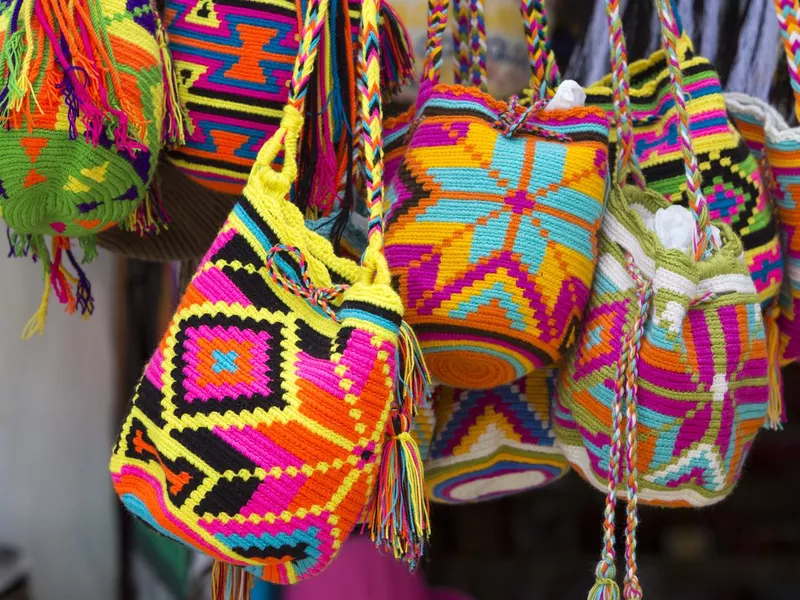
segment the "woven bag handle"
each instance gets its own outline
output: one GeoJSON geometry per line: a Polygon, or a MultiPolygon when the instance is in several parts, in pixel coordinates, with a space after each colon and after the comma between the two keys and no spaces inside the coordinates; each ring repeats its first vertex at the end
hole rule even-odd
{"type": "Polygon", "coordinates": [[[320,38],[326,24],[329,4],[329,0],[309,0],[302,29],[300,48],[296,58],[290,83],[288,99],[284,109],[279,129],[269,138],[259,151],[248,179],[248,188],[257,182],[277,198],[286,198],[297,177],[297,156],[298,140],[304,124],[305,102],[319,47],[320,38]],[[278,171],[273,166],[275,159],[283,152],[282,168],[278,171]]]}
{"type": "Polygon", "coordinates": [[[786,55],[791,84],[795,99],[795,113],[800,121],[800,45],[798,41],[800,37],[800,0],[774,0],[774,4],[781,31],[782,39],[786,55]]]}
{"type": "Polygon", "coordinates": [[[616,180],[619,185],[624,185],[629,174],[637,186],[644,189],[645,185],[645,179],[635,151],[635,143],[633,125],[633,118],[630,97],[630,79],[628,67],[627,49],[623,30],[620,4],[619,0],[607,0],[606,4],[609,38],[612,85],[612,92],[617,140],[616,180]]]}
{"type": "MultiPolygon", "coordinates": [[[[457,27],[453,30],[454,46],[457,51],[457,58],[455,82],[461,84],[471,80],[472,85],[487,90],[486,43],[485,15],[482,0],[455,0],[455,7],[457,27]]],[[[541,100],[551,93],[560,85],[561,77],[551,46],[548,30],[548,22],[544,4],[541,0],[520,0],[520,10],[523,21],[531,71],[531,84],[541,100]]]]}
{"type": "MultiPolygon", "coordinates": [[[[542,6],[540,2],[528,2],[521,0],[520,7],[528,43],[529,62],[532,70],[532,86],[542,94],[544,89],[550,87],[541,79],[537,79],[535,74],[539,73],[546,79],[548,73],[557,80],[557,67],[551,53],[547,53],[548,45],[540,45],[538,40],[546,40],[546,33],[541,33],[541,25],[535,7],[542,6]]],[[[439,83],[443,60],[443,38],[447,23],[450,0],[428,0],[428,26],[426,47],[423,71],[423,84],[429,86],[439,83]]],[[[482,3],[470,0],[470,12],[474,10],[482,10],[482,3]]],[[[475,65],[476,58],[464,59],[464,65],[475,65]]],[[[478,43],[475,51],[485,54],[486,48],[478,43]]],[[[459,75],[464,72],[460,62],[456,69],[459,75]]],[[[456,47],[460,49],[462,45],[460,36],[457,40],[456,47]]],[[[470,16],[470,22],[483,20],[480,18],[470,16]]],[[[460,35],[457,27],[455,35],[460,35]]]]}
{"type": "Polygon", "coordinates": [[[469,84],[484,91],[488,90],[485,13],[482,0],[454,0],[454,6],[456,19],[453,31],[453,42],[456,55],[454,78],[456,84],[465,85],[469,84]]]}
{"type": "MultiPolygon", "coordinates": [[[[363,258],[363,277],[371,281],[388,284],[391,280],[387,264],[383,255],[383,240],[384,220],[382,199],[383,188],[382,107],[380,93],[380,66],[377,0],[364,0],[362,12],[360,61],[365,65],[360,75],[361,132],[365,157],[365,184],[367,192],[366,204],[370,214],[368,238],[369,242],[363,258]]],[[[321,36],[327,21],[329,0],[309,0],[303,25],[300,50],[295,61],[288,97],[278,131],[266,142],[259,152],[248,181],[248,189],[256,182],[273,197],[286,198],[297,178],[297,155],[298,141],[303,128],[306,97],[316,61],[321,36]],[[284,163],[279,171],[272,165],[282,151],[284,163]]]]}
{"type": "Polygon", "coordinates": [[[382,282],[388,283],[390,278],[386,262],[383,256],[384,237],[383,184],[384,158],[382,135],[382,102],[380,86],[380,50],[378,24],[379,0],[363,0],[360,36],[360,57],[359,61],[362,66],[359,84],[360,95],[361,125],[365,164],[363,173],[366,192],[366,203],[369,213],[368,244],[363,261],[366,266],[374,266],[381,277],[382,282]]]}
{"type": "Polygon", "coordinates": [[[710,231],[710,220],[706,198],[702,191],[702,178],[696,156],[693,149],[688,112],[686,106],[683,84],[683,76],[677,49],[680,36],[680,27],[676,18],[672,2],[668,0],[655,0],[661,26],[662,44],[664,48],[670,75],[672,94],[678,116],[678,130],[684,162],[687,185],[688,204],[695,217],[696,227],[693,237],[693,248],[695,260],[700,260],[713,241],[710,231]]]}

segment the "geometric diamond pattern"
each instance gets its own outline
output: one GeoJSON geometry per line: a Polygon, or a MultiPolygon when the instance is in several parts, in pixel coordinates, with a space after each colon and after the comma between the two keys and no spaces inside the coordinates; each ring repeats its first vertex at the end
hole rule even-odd
{"type": "MultiPolygon", "coordinates": [[[[334,557],[364,511],[370,496],[394,389],[395,365],[402,304],[387,285],[375,292],[374,284],[354,284],[330,305],[338,320],[276,283],[265,266],[268,251],[287,236],[287,220],[301,215],[293,205],[272,202],[266,214],[249,203],[236,206],[200,265],[143,376],[113,454],[110,467],[115,488],[127,508],[157,530],[221,560],[246,567],[261,578],[287,584],[319,572],[334,557]]],[[[312,287],[331,288],[332,249],[320,237],[312,247],[305,233],[293,241],[306,260],[312,287]]],[[[283,256],[287,276],[299,281],[297,260],[283,256]]]]}

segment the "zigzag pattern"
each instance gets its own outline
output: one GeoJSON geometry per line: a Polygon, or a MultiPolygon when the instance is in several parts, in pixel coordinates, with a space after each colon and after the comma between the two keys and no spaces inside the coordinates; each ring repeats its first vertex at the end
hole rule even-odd
{"type": "Polygon", "coordinates": [[[543,486],[562,476],[568,469],[568,463],[557,450],[551,422],[550,405],[556,374],[552,369],[542,369],[514,383],[491,391],[459,390],[441,387],[437,391],[434,403],[436,422],[428,459],[425,464],[426,486],[431,499],[446,503],[483,501],[543,486]]]}
{"type": "Polygon", "coordinates": [[[260,147],[278,128],[282,109],[288,98],[288,87],[300,43],[298,36],[298,15],[294,4],[280,0],[177,0],[170,3],[165,13],[170,37],[170,47],[177,71],[180,95],[185,104],[191,126],[186,145],[170,153],[170,159],[190,176],[207,186],[226,193],[240,194],[260,147]]]}

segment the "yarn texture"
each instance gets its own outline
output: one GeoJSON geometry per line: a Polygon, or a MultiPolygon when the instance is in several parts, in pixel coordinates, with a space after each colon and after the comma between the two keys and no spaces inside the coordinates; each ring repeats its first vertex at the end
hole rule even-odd
{"type": "Polygon", "coordinates": [[[785,266],[783,285],[779,299],[780,314],[777,321],[780,332],[780,356],[783,363],[800,360],[800,166],[800,128],[791,128],[779,113],[765,102],[742,94],[728,93],[725,97],[730,115],[753,153],[758,157],[773,201],[777,207],[785,266]]]}
{"type": "Polygon", "coordinates": [[[380,518],[381,529],[372,531],[378,542],[414,564],[427,537],[425,504],[415,504],[414,491],[423,487],[412,467],[419,462],[406,428],[397,432],[396,423],[413,413],[411,389],[419,392],[425,381],[399,346],[403,309],[382,254],[381,152],[381,112],[375,2],[365,2],[362,35],[366,69],[361,105],[368,131],[364,139],[366,196],[372,223],[363,265],[336,256],[329,241],[306,228],[301,211],[287,199],[297,176],[297,146],[321,31],[327,21],[328,0],[310,1],[281,126],[261,149],[244,193],[246,199],[234,208],[194,276],[165,335],[141,378],[110,463],[114,487],[127,509],[159,531],[216,558],[223,573],[233,565],[276,583],[292,583],[319,572],[332,560],[358,521],[374,513],[380,518]],[[403,518],[379,510],[392,491],[403,518]],[[394,471],[385,456],[398,457],[405,469],[394,471]],[[404,389],[398,392],[395,377],[402,375],[404,389]],[[280,171],[274,165],[279,154],[282,158],[280,171]]]}
{"type": "MultiPolygon", "coordinates": [[[[484,390],[514,382],[534,369],[553,365],[572,344],[589,293],[596,260],[596,240],[607,187],[607,150],[608,120],[601,110],[590,108],[544,111],[544,101],[527,109],[513,99],[506,104],[477,89],[437,83],[441,64],[441,36],[446,26],[447,0],[433,0],[429,6],[429,35],[426,68],[405,150],[393,143],[401,137],[388,136],[387,147],[388,193],[386,256],[406,308],[406,320],[415,329],[432,375],[446,386],[484,390]]],[[[391,123],[392,133],[401,131],[411,112],[391,123]]]]}
{"type": "MultiPolygon", "coordinates": [[[[774,210],[757,161],[736,129],[729,121],[719,79],[711,64],[703,57],[695,55],[687,37],[677,39],[677,53],[687,95],[686,106],[689,117],[689,128],[702,180],[699,187],[707,201],[709,217],[729,224],[742,240],[747,264],[763,305],[767,307],[780,292],[783,275],[783,259],[774,210]]],[[[635,151],[649,187],[673,202],[687,203],[687,183],[681,151],[681,139],[678,133],[678,115],[671,94],[666,54],[661,49],[648,58],[630,64],[631,83],[630,98],[635,136],[635,151]]],[[[586,89],[588,104],[601,106],[613,116],[611,74],[586,89]]]]}
{"type": "Polygon", "coordinates": [[[166,130],[165,83],[169,81],[162,53],[160,22],[151,0],[85,0],[64,6],[57,0],[16,0],[0,4],[0,46],[4,62],[0,66],[0,117],[4,122],[0,144],[0,216],[20,235],[88,237],[124,220],[138,207],[148,192],[166,130]]]}
{"type": "Polygon", "coordinates": [[[628,499],[627,487],[609,472],[609,449],[613,441],[612,405],[619,376],[618,366],[624,340],[636,323],[637,288],[626,264],[629,257],[653,291],[641,330],[640,348],[636,354],[638,400],[635,468],[638,472],[638,502],[663,506],[709,506],[728,495],[738,480],[755,436],[765,421],[769,393],[766,337],[757,295],[741,259],[742,245],[729,226],[719,223],[724,245],[709,258],[697,263],[679,250],[664,250],[655,234],[647,230],[641,217],[669,205],[659,194],[629,186],[612,190],[600,235],[598,269],[579,341],[560,372],[554,427],[561,447],[574,468],[597,489],[606,493],[609,480],[618,482],[617,496],[628,499]]]}
{"type": "Polygon", "coordinates": [[[511,384],[492,390],[460,390],[444,387],[438,388],[434,395],[436,423],[425,468],[428,495],[434,501],[452,504],[485,501],[545,486],[564,475],[569,469],[569,465],[557,445],[553,429],[551,406],[557,372],[553,369],[540,369],[511,384]]]}

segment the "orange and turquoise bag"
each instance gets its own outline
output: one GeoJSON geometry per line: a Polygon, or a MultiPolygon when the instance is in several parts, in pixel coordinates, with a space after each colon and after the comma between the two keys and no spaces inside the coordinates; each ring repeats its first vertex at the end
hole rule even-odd
{"type": "Polygon", "coordinates": [[[241,202],[234,208],[191,282],[163,338],[139,382],[110,462],[113,485],[127,509],[157,530],[213,557],[218,563],[219,598],[225,597],[225,571],[234,571],[234,583],[243,581],[239,568],[273,582],[292,583],[316,574],[328,565],[358,522],[365,519],[379,545],[414,564],[422,551],[429,530],[419,456],[409,430],[414,400],[426,396],[428,380],[411,332],[403,322],[403,306],[392,286],[383,250],[382,166],[380,76],[376,0],[363,2],[360,99],[362,121],[366,202],[370,212],[369,239],[361,264],[337,257],[329,241],[306,228],[301,211],[288,199],[297,176],[297,146],[303,124],[308,83],[313,72],[320,32],[327,21],[328,0],[312,0],[308,4],[302,39],[280,128],[260,150],[241,202]]]}
{"type": "MultiPolygon", "coordinates": [[[[446,28],[449,0],[430,0],[428,7],[429,33],[424,73],[411,132],[395,177],[388,183],[386,256],[405,305],[407,322],[414,328],[434,378],[450,387],[486,389],[510,383],[533,370],[554,364],[573,343],[587,301],[596,262],[596,238],[607,190],[607,152],[608,120],[601,109],[585,107],[546,111],[547,93],[533,107],[523,108],[515,98],[503,103],[477,88],[438,83],[442,65],[442,38],[446,28]]],[[[531,64],[540,81],[545,81],[545,61],[531,49],[531,64]]],[[[523,10],[528,29],[535,31],[539,24],[523,10]]]]}

